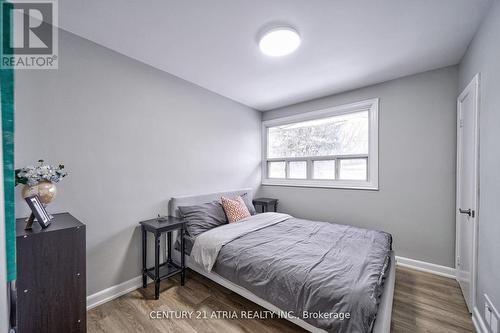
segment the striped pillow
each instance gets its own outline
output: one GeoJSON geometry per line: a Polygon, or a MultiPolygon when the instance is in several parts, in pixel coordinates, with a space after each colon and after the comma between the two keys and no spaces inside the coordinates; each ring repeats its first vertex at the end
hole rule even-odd
{"type": "Polygon", "coordinates": [[[228,219],[229,223],[237,222],[243,219],[251,216],[251,215],[243,200],[241,196],[237,196],[235,200],[230,199],[225,197],[221,197],[221,202],[224,210],[228,219]]]}

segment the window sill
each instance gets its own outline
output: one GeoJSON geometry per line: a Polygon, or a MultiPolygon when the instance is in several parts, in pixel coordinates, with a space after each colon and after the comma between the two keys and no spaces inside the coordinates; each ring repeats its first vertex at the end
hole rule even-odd
{"type": "Polygon", "coordinates": [[[262,185],[271,186],[285,186],[298,187],[321,188],[350,189],[357,190],[366,190],[379,191],[378,184],[371,183],[367,181],[334,181],[312,180],[283,179],[263,179],[261,183],[262,185]]]}

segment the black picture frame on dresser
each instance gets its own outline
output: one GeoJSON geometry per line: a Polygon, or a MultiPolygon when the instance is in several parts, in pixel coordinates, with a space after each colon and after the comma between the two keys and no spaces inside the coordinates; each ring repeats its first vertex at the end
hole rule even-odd
{"type": "Polygon", "coordinates": [[[35,195],[24,198],[32,212],[31,216],[29,217],[25,226],[25,229],[31,229],[32,227],[33,220],[35,217],[40,226],[44,229],[48,227],[51,223],[53,217],[48,213],[43,205],[40,200],[39,195],[35,195]]]}
{"type": "Polygon", "coordinates": [[[177,274],[181,274],[181,284],[183,287],[185,280],[185,244],[184,240],[185,230],[185,225],[186,221],[180,218],[169,216],[167,217],[157,218],[140,222],[142,237],[142,268],[143,288],[147,288],[147,277],[149,277],[155,282],[155,299],[159,300],[159,293],[160,281],[173,276],[177,274]],[[181,251],[180,265],[172,259],[172,232],[176,230],[180,231],[181,251]],[[147,232],[152,233],[154,237],[155,259],[155,263],[153,267],[147,268],[147,232]],[[166,246],[167,254],[166,262],[160,263],[160,250],[161,242],[160,238],[163,233],[167,233],[167,242],[166,246]]]}
{"type": "Polygon", "coordinates": [[[29,230],[24,230],[25,218],[16,219],[16,252],[17,256],[16,305],[16,333],[29,333],[33,332],[42,333],[57,332],[82,333],[86,331],[86,226],[69,213],[54,214],[50,228],[42,229],[37,223],[29,230]]]}

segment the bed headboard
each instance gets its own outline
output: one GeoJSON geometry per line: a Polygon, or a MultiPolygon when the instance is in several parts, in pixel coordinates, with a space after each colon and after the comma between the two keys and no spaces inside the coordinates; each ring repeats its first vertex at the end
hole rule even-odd
{"type": "Polygon", "coordinates": [[[221,196],[232,197],[246,193],[252,201],[253,197],[253,190],[250,188],[246,188],[244,189],[240,189],[221,192],[211,193],[198,195],[186,196],[172,197],[169,202],[169,215],[172,216],[180,217],[178,207],[181,206],[195,205],[210,202],[215,200],[219,200],[221,196]]]}

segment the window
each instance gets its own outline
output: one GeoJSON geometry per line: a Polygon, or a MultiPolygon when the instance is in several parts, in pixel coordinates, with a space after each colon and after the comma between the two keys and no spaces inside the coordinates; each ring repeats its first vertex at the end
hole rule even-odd
{"type": "Polygon", "coordinates": [[[263,122],[263,141],[262,184],[269,185],[371,189],[378,189],[378,99],[374,99],[357,103],[310,112],[294,116],[270,120],[263,122]]]}

